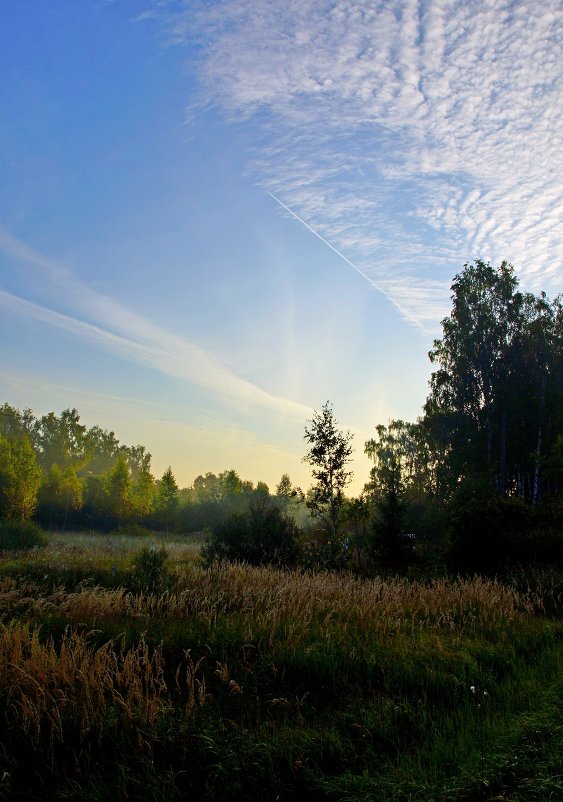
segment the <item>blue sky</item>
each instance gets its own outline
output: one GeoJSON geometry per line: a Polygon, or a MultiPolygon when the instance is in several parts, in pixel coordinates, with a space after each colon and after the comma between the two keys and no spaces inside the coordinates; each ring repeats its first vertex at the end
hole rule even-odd
{"type": "Polygon", "coordinates": [[[200,473],[235,467],[244,478],[276,484],[283,472],[307,487],[309,471],[302,463],[304,422],[330,398],[337,419],[355,434],[355,491],[360,489],[370,469],[361,452],[375,425],[394,417],[415,420],[426,397],[430,366],[426,355],[449,308],[449,285],[465,262],[478,258],[512,261],[524,289],[554,295],[562,289],[563,217],[563,11],[559,0],[536,2],[393,0],[378,2],[306,0],[173,0],[3,0],[0,25],[0,400],[41,413],[76,406],[86,424],[111,428],[123,443],[147,445],[158,475],[170,464],[184,487],[200,473]]]}

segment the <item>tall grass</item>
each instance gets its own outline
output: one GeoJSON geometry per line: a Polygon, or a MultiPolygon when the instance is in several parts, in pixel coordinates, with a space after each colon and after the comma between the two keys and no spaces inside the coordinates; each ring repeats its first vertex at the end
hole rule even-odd
{"type": "MultiPolygon", "coordinates": [[[[149,593],[134,591],[135,556],[105,542],[98,555],[91,542],[66,540],[30,557],[0,561],[0,714],[7,728],[0,738],[0,772],[5,770],[18,794],[34,790],[24,767],[32,760],[51,798],[103,799],[116,794],[141,799],[322,799],[425,800],[484,799],[513,790],[506,766],[509,750],[518,750],[528,711],[544,716],[537,728],[558,734],[552,691],[558,673],[562,624],[553,614],[556,598],[551,591],[548,617],[541,584],[512,586],[478,577],[412,582],[402,579],[361,580],[351,574],[313,573],[223,564],[204,569],[194,555],[168,543],[167,591],[149,593]],[[118,774],[105,768],[105,755],[117,755],[118,774]],[[481,694],[478,708],[471,686],[481,694]]],[[[545,771],[552,771],[554,745],[545,743],[545,771]]]]}

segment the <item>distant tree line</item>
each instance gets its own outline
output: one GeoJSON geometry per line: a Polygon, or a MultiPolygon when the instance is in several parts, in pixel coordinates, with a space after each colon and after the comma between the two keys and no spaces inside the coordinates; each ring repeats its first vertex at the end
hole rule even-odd
{"type": "Polygon", "coordinates": [[[30,409],[20,411],[5,403],[0,409],[0,518],[35,519],[46,528],[83,527],[101,529],[141,527],[178,532],[208,530],[211,534],[205,553],[208,559],[227,558],[258,562],[346,567],[365,572],[446,566],[451,570],[498,572],[507,564],[556,561],[563,557],[563,299],[520,292],[512,266],[503,262],[498,269],[480,260],[465,266],[452,283],[452,311],[442,322],[442,338],[435,340],[429,358],[435,367],[423,412],[415,423],[393,420],[376,426],[374,437],[363,446],[373,465],[362,495],[352,499],[344,493],[351,477],[352,435],[340,429],[329,402],[306,425],[304,437],[308,449],[303,460],[312,467],[313,486],[305,493],[284,473],[273,495],[265,483],[245,481],[232,469],[197,477],[190,488],[179,489],[170,467],[156,480],[151,471],[151,456],[143,446],[122,446],[112,432],[82,425],[76,408],[36,418],[30,409]]]}
{"type": "MultiPolygon", "coordinates": [[[[30,409],[19,410],[5,403],[0,408],[0,518],[25,520],[33,517],[47,529],[85,528],[106,530],[142,527],[171,532],[189,532],[214,527],[235,514],[245,511],[254,503],[260,505],[271,496],[266,483],[242,480],[234,469],[198,476],[190,488],[180,489],[170,467],[157,479],[151,471],[151,456],[142,445],[127,446],[120,443],[114,433],[95,426],[89,429],[82,424],[77,409],[66,409],[58,415],[52,412],[36,419],[30,409]]],[[[291,486],[290,477],[284,476],[280,482],[280,507],[286,508],[291,486]]]]}

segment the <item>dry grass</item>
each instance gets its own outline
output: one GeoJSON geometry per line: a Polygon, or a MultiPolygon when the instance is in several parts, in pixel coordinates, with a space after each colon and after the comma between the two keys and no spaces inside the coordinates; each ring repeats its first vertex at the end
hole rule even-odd
{"type": "Polygon", "coordinates": [[[85,586],[75,592],[56,590],[43,598],[31,584],[18,585],[10,578],[0,579],[0,616],[6,620],[15,615],[29,618],[56,615],[74,624],[85,623],[93,627],[108,619],[127,619],[142,622],[194,619],[208,630],[213,630],[221,620],[238,620],[245,628],[247,641],[266,637],[296,644],[302,642],[312,628],[323,637],[335,637],[348,628],[360,628],[364,634],[387,635],[403,631],[437,630],[470,634],[508,624],[518,618],[529,616],[541,609],[541,601],[532,592],[521,593],[496,581],[481,578],[433,581],[429,583],[410,582],[400,579],[365,581],[349,575],[307,573],[296,571],[281,573],[273,569],[225,564],[207,569],[190,565],[179,577],[176,591],[159,594],[135,594],[89,586],[85,586]]]}
{"type": "MultiPolygon", "coordinates": [[[[118,727],[153,727],[160,717],[173,709],[171,697],[165,681],[162,648],[150,649],[143,639],[133,648],[127,649],[111,640],[98,648],[91,646],[89,635],[67,630],[57,646],[51,637],[42,643],[39,627],[14,621],[0,628],[0,691],[8,720],[14,719],[34,744],[48,743],[51,755],[55,744],[69,737],[68,726],[72,721],[72,737],[78,737],[80,746],[91,733],[118,727]]],[[[184,712],[188,717],[197,703],[204,703],[206,684],[195,677],[199,667],[186,652],[184,663],[176,671],[177,691],[186,698],[184,712]]]]}
{"type": "Polygon", "coordinates": [[[224,799],[225,788],[242,782],[249,798],[276,798],[283,784],[300,797],[303,764],[324,778],[329,788],[333,772],[350,798],[400,798],[371,795],[379,782],[393,786],[407,778],[404,799],[419,782],[441,787],[449,775],[479,765],[475,743],[476,715],[469,685],[488,687],[497,720],[487,720],[492,744],[510,723],[510,717],[535,703],[534,693],[552,678],[558,628],[543,614],[540,595],[481,578],[410,582],[404,579],[362,580],[350,574],[313,573],[224,564],[207,568],[175,551],[168,592],[136,593],[92,585],[76,567],[77,561],[104,562],[96,576],[114,581],[112,544],[99,556],[88,546],[68,543],[47,555],[54,572],[45,578],[44,562],[32,568],[35,579],[0,578],[0,708],[3,726],[0,753],[14,754],[14,787],[27,789],[30,760],[51,782],[87,778],[100,800],[115,792],[113,772],[101,786],[97,768],[106,766],[108,754],[123,765],[122,791],[115,798],[176,799],[197,795],[210,776],[209,798],[224,799]],[[54,575],[69,588],[53,587],[54,575]],[[155,782],[145,793],[147,777],[155,782]]]}

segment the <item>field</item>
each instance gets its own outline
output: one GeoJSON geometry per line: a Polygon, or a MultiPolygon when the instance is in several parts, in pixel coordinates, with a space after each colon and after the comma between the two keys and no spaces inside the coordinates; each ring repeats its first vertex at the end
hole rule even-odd
{"type": "Polygon", "coordinates": [[[563,751],[560,592],[553,575],[539,574],[507,584],[478,577],[414,582],[403,579],[362,580],[348,574],[285,572],[237,565],[201,566],[197,541],[161,537],[152,549],[150,540],[116,535],[69,534],[52,536],[48,547],[23,554],[3,553],[0,562],[0,799],[275,800],[490,800],[541,802],[563,798],[560,756],[563,751]]]}

